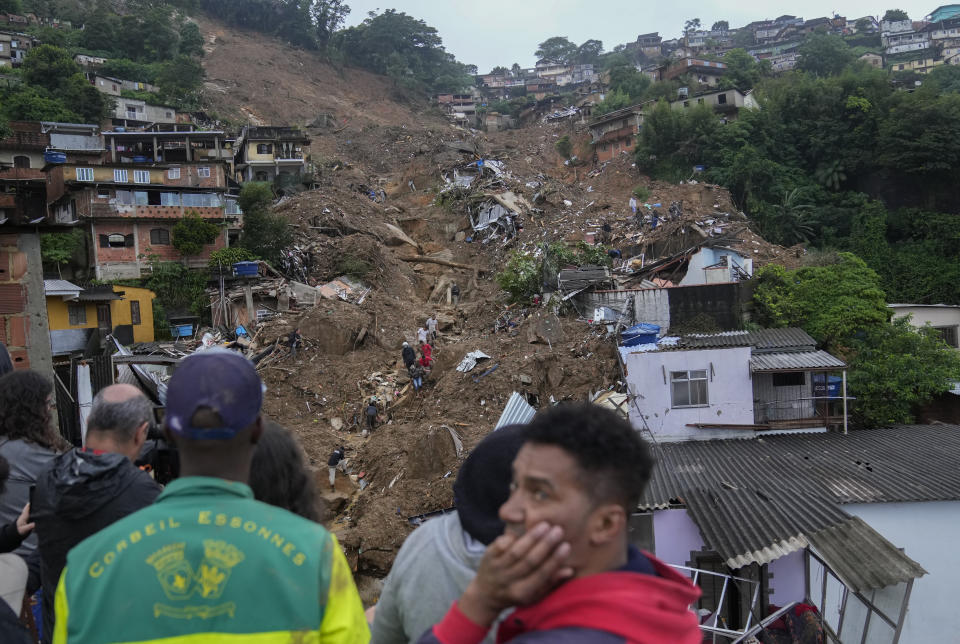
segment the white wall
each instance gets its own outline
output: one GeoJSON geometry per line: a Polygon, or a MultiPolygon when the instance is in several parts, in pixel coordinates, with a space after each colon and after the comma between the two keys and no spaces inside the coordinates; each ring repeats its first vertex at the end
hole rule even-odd
{"type": "Polygon", "coordinates": [[[733,281],[732,274],[733,265],[739,266],[751,276],[753,272],[753,258],[744,258],[736,252],[719,248],[703,248],[690,258],[686,274],[680,282],[680,286],[691,285],[698,285],[710,283],[723,283],[733,281]],[[724,269],[706,269],[705,267],[717,264],[724,257],[728,257],[728,267],[724,269]]]}
{"type": "Polygon", "coordinates": [[[960,532],[960,501],[942,502],[863,504],[845,505],[844,510],[861,518],[930,573],[915,581],[901,640],[901,644],[917,644],[929,642],[955,641],[960,629],[960,613],[956,605],[956,579],[960,571],[960,550],[956,546],[957,536],[960,532]]]}
{"type": "Polygon", "coordinates": [[[636,397],[630,409],[630,419],[636,429],[648,427],[658,440],[695,440],[754,436],[753,430],[701,429],[685,426],[689,423],[753,424],[753,390],[749,368],[751,350],[748,346],[723,349],[691,350],[628,353],[625,357],[626,376],[630,392],[636,397]],[[708,378],[707,388],[709,405],[702,407],[672,408],[670,371],[706,370],[708,378]]]}
{"type": "Polygon", "coordinates": [[[890,307],[893,312],[893,317],[896,318],[904,317],[908,315],[912,316],[911,324],[916,327],[921,327],[928,322],[933,326],[937,327],[950,326],[956,326],[960,325],[960,306],[953,307],[917,306],[915,307],[890,307]]]}
{"type": "Polygon", "coordinates": [[[654,512],[654,541],[655,555],[667,564],[686,566],[691,565],[691,553],[705,549],[702,537],[697,526],[689,516],[686,509],[668,509],[654,512]]]}

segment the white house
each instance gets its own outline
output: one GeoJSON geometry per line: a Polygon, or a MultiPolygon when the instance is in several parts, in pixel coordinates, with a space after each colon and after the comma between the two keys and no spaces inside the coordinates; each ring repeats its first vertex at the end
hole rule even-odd
{"type": "Polygon", "coordinates": [[[742,255],[731,249],[719,246],[704,246],[689,259],[686,273],[679,283],[682,286],[736,282],[753,277],[753,259],[742,255]]]}
{"type": "Polygon", "coordinates": [[[631,522],[633,542],[652,551],[668,564],[691,569],[704,594],[696,607],[719,617],[716,628],[706,633],[743,633],[777,606],[792,606],[796,601],[818,607],[828,642],[872,642],[885,644],[950,641],[960,629],[960,613],[954,609],[955,580],[960,570],[960,552],[953,546],[960,522],[960,426],[916,425],[861,431],[773,435],[750,439],[653,443],[656,467],[631,522]]]}
{"type": "Polygon", "coordinates": [[[631,399],[630,418],[635,428],[650,432],[657,441],[699,440],[753,436],[759,431],[807,431],[846,427],[845,362],[817,348],[814,340],[801,329],[790,328],[689,335],[663,338],[656,344],[620,347],[619,351],[631,399]]]}
{"type": "Polygon", "coordinates": [[[928,324],[938,331],[945,342],[955,348],[960,348],[958,341],[960,337],[960,305],[934,304],[889,304],[888,308],[892,309],[894,319],[910,316],[912,325],[919,328],[928,324]]]}

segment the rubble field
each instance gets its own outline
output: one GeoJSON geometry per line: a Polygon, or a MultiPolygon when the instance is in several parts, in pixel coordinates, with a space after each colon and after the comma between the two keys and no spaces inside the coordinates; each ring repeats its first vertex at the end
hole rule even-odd
{"type": "MultiPolygon", "coordinates": [[[[648,261],[671,255],[710,237],[722,239],[758,264],[798,262],[803,250],[770,245],[749,230],[747,218],[734,207],[725,189],[693,181],[678,186],[648,180],[625,155],[601,166],[567,164],[553,149],[558,137],[568,133],[584,149],[584,125],[573,118],[490,135],[454,127],[432,113],[415,114],[406,107],[373,98],[385,81],[351,69],[348,78],[354,96],[370,94],[369,103],[331,106],[357,116],[342,128],[313,127],[313,158],[325,160],[315,189],[284,198],[276,207],[295,232],[295,243],[267,291],[290,293],[255,330],[251,353],[275,348],[257,364],[267,388],[265,412],[299,434],[326,502],[327,523],[346,549],[365,603],[373,603],[398,549],[421,516],[453,506],[452,484],[465,454],[493,428],[512,392],[520,392],[534,407],[562,400],[585,400],[616,386],[620,377],[615,345],[604,329],[571,316],[558,317],[550,306],[512,306],[493,279],[513,250],[535,253],[542,244],[557,241],[600,241],[623,250],[623,259],[642,254],[648,261]],[[415,345],[418,330],[433,311],[439,314],[440,334],[431,371],[419,396],[414,393],[399,355],[403,340],[415,345]],[[656,229],[633,216],[627,201],[638,184],[651,190],[640,214],[664,213],[656,229]],[[338,473],[336,490],[328,487],[326,459],[340,444],[347,447],[348,477],[338,473]],[[376,431],[363,437],[363,410],[373,396],[380,411],[376,431]],[[295,361],[283,346],[284,337],[297,326],[305,339],[295,361]],[[477,350],[488,356],[467,372],[456,370],[465,356],[477,350]],[[455,282],[461,290],[459,306],[450,302],[450,288],[455,282]]],[[[225,66],[244,59],[234,50],[242,35],[217,27],[205,64],[211,79],[243,77],[225,66]]],[[[294,121],[301,112],[267,111],[270,86],[245,88],[248,106],[268,118],[294,121]]],[[[312,110],[324,103],[303,95],[312,110]]],[[[270,67],[274,77],[290,65],[270,67]]],[[[254,58],[265,61],[274,57],[259,52],[254,58]]],[[[316,93],[329,94],[317,81],[316,93]]]]}

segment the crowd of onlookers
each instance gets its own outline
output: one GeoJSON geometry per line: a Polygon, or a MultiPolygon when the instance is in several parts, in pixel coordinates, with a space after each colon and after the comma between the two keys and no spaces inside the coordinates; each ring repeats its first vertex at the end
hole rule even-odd
{"type": "Polygon", "coordinates": [[[454,484],[455,509],[418,527],[402,546],[374,607],[364,611],[347,558],[335,536],[322,527],[316,479],[294,434],[262,416],[264,386],[252,364],[238,353],[214,348],[183,359],[168,384],[160,428],[154,405],[134,386],[116,383],[97,392],[87,418],[82,446],[69,445],[55,429],[53,387],[45,377],[31,370],[13,371],[0,379],[0,642],[52,642],[357,642],[475,644],[482,642],[700,642],[696,618],[688,607],[700,593],[689,581],[653,557],[629,545],[626,524],[653,466],[648,448],[626,421],[612,412],[586,404],[555,406],[538,414],[529,425],[504,427],[487,435],[464,460],[454,484]],[[142,463],[149,444],[160,432],[176,454],[179,476],[162,487],[142,463]]]}

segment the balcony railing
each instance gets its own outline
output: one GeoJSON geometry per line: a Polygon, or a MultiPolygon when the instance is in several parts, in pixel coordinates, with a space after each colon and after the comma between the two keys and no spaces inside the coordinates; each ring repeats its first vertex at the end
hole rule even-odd
{"type": "MultiPolygon", "coordinates": [[[[803,397],[791,400],[771,401],[754,401],[754,423],[780,428],[799,427],[828,427],[832,425],[842,425],[844,416],[843,397],[803,397]]],[[[855,399],[847,397],[848,404],[855,399]]]]}

